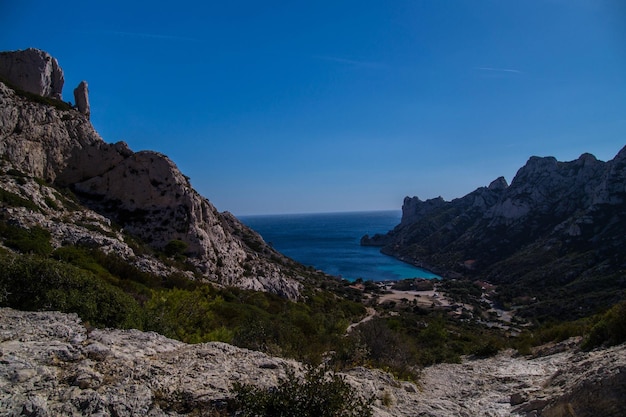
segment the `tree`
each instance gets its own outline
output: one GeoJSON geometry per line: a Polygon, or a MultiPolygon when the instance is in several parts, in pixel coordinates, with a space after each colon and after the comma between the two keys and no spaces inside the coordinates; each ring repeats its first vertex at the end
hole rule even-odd
{"type": "Polygon", "coordinates": [[[166,244],[164,248],[164,252],[166,255],[171,257],[180,256],[184,254],[188,247],[187,243],[181,240],[177,239],[176,240],[172,240],[166,244]]]}

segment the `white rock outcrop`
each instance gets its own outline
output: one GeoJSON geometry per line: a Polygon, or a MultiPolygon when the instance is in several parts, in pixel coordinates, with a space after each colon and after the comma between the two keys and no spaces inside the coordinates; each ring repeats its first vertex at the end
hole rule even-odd
{"type": "Polygon", "coordinates": [[[24,50],[5,52],[0,52],[0,75],[18,88],[37,95],[58,99],[62,99],[62,92],[64,81],[64,74],[56,59],[46,52],[33,48],[29,48],[24,50]]]}
{"type": "MultiPolygon", "coordinates": [[[[160,416],[208,415],[232,396],[231,389],[235,382],[267,387],[275,385],[286,367],[301,368],[298,363],[221,343],[188,345],[156,334],[130,330],[87,330],[76,316],[52,312],[25,312],[2,308],[0,312],[0,415],[65,416],[93,415],[122,417],[143,415],[160,416]]],[[[390,375],[378,370],[356,368],[345,373],[346,380],[361,397],[374,399],[373,410],[376,417],[430,416],[435,417],[513,416],[584,417],[598,416],[609,417],[623,416],[626,400],[623,395],[626,382],[626,345],[589,352],[580,352],[571,343],[559,345],[531,359],[504,352],[490,359],[466,360],[460,364],[443,364],[425,368],[418,384],[396,380],[390,375]]]]}
{"type": "Polygon", "coordinates": [[[19,96],[10,88],[0,82],[0,154],[17,169],[23,172],[52,182],[56,180],[57,176],[66,174],[67,170],[87,169],[89,174],[92,168],[101,169],[84,163],[79,167],[70,165],[84,152],[106,145],[85,117],[76,111],[65,111],[52,107],[29,101],[19,96]]]}
{"type": "Polygon", "coordinates": [[[75,102],[77,108],[81,113],[86,115],[89,119],[90,115],[90,107],[88,95],[88,85],[86,81],[81,81],[77,87],[73,90],[75,102]]]}

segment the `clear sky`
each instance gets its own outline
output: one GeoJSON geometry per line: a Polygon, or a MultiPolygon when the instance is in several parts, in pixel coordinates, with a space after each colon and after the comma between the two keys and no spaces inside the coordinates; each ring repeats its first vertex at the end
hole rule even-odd
{"type": "Polygon", "coordinates": [[[106,142],[126,141],[134,151],[149,149],[167,154],[191,180],[193,186],[221,211],[246,214],[400,209],[404,196],[458,198],[502,175],[509,181],[531,155],[552,156],[567,162],[588,151],[604,161],[612,158],[626,143],[626,0],[492,0],[224,1],[70,1],[0,0],[0,51],[40,47],[57,58],[65,73],[64,100],[73,101],[72,89],[83,79],[89,83],[92,122],[106,142]]]}

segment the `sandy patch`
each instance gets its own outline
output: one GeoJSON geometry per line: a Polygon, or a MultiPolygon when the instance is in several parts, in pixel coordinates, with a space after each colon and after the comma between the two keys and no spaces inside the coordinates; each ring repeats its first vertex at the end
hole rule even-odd
{"type": "Polygon", "coordinates": [[[400,302],[404,299],[411,303],[416,302],[418,306],[426,307],[430,307],[433,305],[440,307],[451,306],[451,301],[444,297],[441,293],[436,290],[420,291],[404,291],[388,289],[391,293],[384,294],[379,297],[379,304],[391,301],[400,302]]]}

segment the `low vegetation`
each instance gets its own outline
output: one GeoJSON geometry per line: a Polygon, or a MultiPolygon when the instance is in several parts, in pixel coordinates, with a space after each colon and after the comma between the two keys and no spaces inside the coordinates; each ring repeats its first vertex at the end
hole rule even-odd
{"type": "Polygon", "coordinates": [[[0,256],[0,305],[29,310],[57,310],[77,313],[84,320],[95,326],[128,327],[156,331],[169,337],[191,343],[221,341],[274,354],[311,362],[319,362],[324,354],[340,342],[349,323],[363,316],[366,309],[359,303],[342,299],[327,291],[313,291],[307,294],[306,301],[296,303],[272,294],[231,288],[218,288],[210,284],[191,280],[180,274],[160,277],[141,271],[115,255],[103,253],[95,249],[67,246],[56,249],[48,257],[43,254],[5,254],[0,256]]]}
{"type": "Polygon", "coordinates": [[[7,255],[0,257],[0,297],[2,305],[24,310],[56,310],[77,313],[84,321],[97,326],[118,327],[124,328],[135,327],[142,328],[140,308],[133,298],[120,289],[94,277],[91,272],[64,263],[31,255],[18,257],[7,255]]]}
{"type": "Polygon", "coordinates": [[[39,227],[34,227],[27,229],[0,221],[0,234],[5,238],[4,242],[6,246],[23,253],[41,255],[46,256],[52,252],[52,246],[50,242],[51,235],[46,229],[39,227]]]}
{"type": "Polygon", "coordinates": [[[614,306],[604,313],[594,318],[592,327],[585,340],[583,347],[586,349],[591,349],[602,345],[611,346],[626,342],[626,301],[622,301],[614,306]]]}
{"type": "Polygon", "coordinates": [[[367,417],[372,416],[371,401],[360,398],[351,386],[340,376],[323,366],[318,367],[308,366],[301,378],[292,369],[286,369],[286,376],[280,380],[277,386],[270,389],[256,387],[251,385],[236,384],[234,388],[235,395],[234,408],[238,410],[237,416],[246,417],[279,416],[284,417],[367,417]]]}
{"type": "Polygon", "coordinates": [[[65,102],[61,100],[43,96],[20,89],[3,77],[0,77],[0,82],[4,83],[9,87],[14,90],[17,95],[26,99],[30,101],[55,107],[57,110],[66,111],[72,110],[73,106],[69,103],[65,102]]]}
{"type": "Polygon", "coordinates": [[[36,211],[40,210],[38,206],[35,203],[7,190],[0,189],[0,203],[10,206],[15,207],[24,207],[31,210],[36,211]]]}

